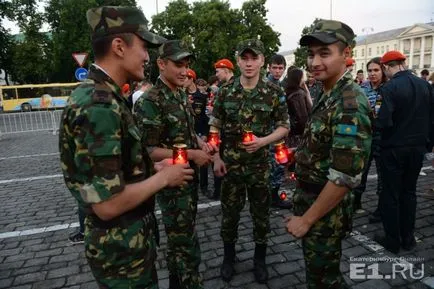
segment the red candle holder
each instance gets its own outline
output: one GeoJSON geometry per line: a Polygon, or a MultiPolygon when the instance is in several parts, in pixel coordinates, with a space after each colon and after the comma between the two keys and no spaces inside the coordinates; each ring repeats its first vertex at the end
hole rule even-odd
{"type": "Polygon", "coordinates": [[[220,144],[219,133],[219,132],[214,130],[210,130],[208,137],[208,141],[209,143],[214,145],[217,146],[220,144]]]}
{"type": "Polygon", "coordinates": [[[288,198],[287,197],[286,191],[283,191],[279,194],[279,198],[283,201],[284,201],[288,198]]]}
{"type": "Polygon", "coordinates": [[[243,144],[247,142],[249,142],[253,141],[253,132],[249,130],[244,130],[243,136],[242,139],[243,144]]]}
{"type": "Polygon", "coordinates": [[[288,156],[288,150],[286,147],[284,142],[280,142],[280,143],[275,144],[275,157],[276,161],[280,164],[284,164],[288,162],[289,161],[288,156]]]}
{"type": "Polygon", "coordinates": [[[173,164],[184,164],[188,163],[187,147],[186,144],[175,144],[173,147],[173,164]]]}
{"type": "Polygon", "coordinates": [[[289,177],[291,181],[296,181],[297,180],[295,172],[291,172],[289,177]]]}

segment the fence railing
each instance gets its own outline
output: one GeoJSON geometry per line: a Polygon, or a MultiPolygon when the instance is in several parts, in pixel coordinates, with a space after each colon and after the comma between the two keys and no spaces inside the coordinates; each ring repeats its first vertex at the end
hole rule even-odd
{"type": "Polygon", "coordinates": [[[49,111],[35,111],[31,112],[9,113],[0,113],[0,135],[5,134],[22,133],[26,132],[47,131],[52,131],[55,135],[59,128],[62,110],[53,110],[49,111]]]}

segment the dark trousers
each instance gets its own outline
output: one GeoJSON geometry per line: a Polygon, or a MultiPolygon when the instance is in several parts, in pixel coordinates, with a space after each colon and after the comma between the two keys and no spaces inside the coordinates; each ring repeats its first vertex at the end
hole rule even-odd
{"type": "Polygon", "coordinates": [[[404,147],[396,148],[382,149],[380,158],[383,181],[383,190],[380,196],[380,206],[381,216],[386,237],[386,242],[393,248],[399,248],[400,244],[400,240],[407,240],[413,237],[415,224],[416,202],[416,186],[418,177],[422,166],[425,149],[424,147],[404,147]]]}
{"type": "Polygon", "coordinates": [[[85,229],[84,224],[85,218],[86,216],[83,209],[79,206],[78,209],[79,228],[79,232],[83,234],[84,234],[85,229]]]}
{"type": "Polygon", "coordinates": [[[207,165],[205,166],[201,166],[199,170],[200,170],[199,174],[200,174],[199,178],[200,182],[200,188],[205,195],[208,188],[208,170],[209,166],[207,165]]]}

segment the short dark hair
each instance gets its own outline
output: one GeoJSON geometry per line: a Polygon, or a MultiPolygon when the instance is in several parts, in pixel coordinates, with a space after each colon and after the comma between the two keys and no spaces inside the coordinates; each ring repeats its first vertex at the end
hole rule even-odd
{"type": "Polygon", "coordinates": [[[424,69],[421,71],[421,75],[429,75],[429,71],[426,69],[424,69]]]}
{"type": "Polygon", "coordinates": [[[272,56],[269,63],[270,65],[274,64],[281,65],[283,64],[285,68],[286,66],[286,61],[284,57],[285,56],[283,56],[279,54],[276,54],[272,56]]]}
{"type": "Polygon", "coordinates": [[[358,71],[357,69],[357,74],[359,73],[363,73],[365,72],[361,69],[359,69],[358,71]]]}
{"type": "Polygon", "coordinates": [[[112,41],[116,38],[120,38],[121,39],[129,46],[132,44],[134,35],[133,33],[120,33],[118,34],[113,34],[102,37],[92,41],[92,48],[94,53],[95,59],[99,59],[105,56],[108,52],[111,46],[112,41]]]}
{"type": "Polygon", "coordinates": [[[213,75],[208,78],[208,82],[210,85],[214,84],[214,83],[219,81],[217,77],[218,76],[213,75]]]}

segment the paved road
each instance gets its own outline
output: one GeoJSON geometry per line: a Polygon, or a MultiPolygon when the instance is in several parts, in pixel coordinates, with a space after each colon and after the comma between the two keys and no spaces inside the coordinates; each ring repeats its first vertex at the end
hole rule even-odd
{"type": "MultiPolygon", "coordinates": [[[[22,134],[6,135],[0,136],[0,288],[97,288],[83,254],[83,246],[70,246],[66,237],[77,227],[76,204],[63,183],[57,151],[57,137],[50,132],[22,134]]],[[[415,250],[395,256],[371,240],[376,232],[381,232],[382,228],[380,224],[368,225],[368,214],[376,207],[377,197],[374,192],[375,176],[371,176],[367,190],[363,197],[363,207],[367,210],[356,215],[354,221],[354,230],[352,236],[343,241],[343,255],[341,267],[347,281],[351,288],[434,288],[434,192],[429,190],[434,187],[434,171],[426,169],[426,176],[420,176],[418,183],[418,205],[416,227],[418,245],[415,250]],[[350,279],[350,264],[361,263],[361,257],[371,258],[368,263],[371,267],[359,272],[372,275],[378,262],[378,274],[391,275],[393,262],[384,262],[386,256],[393,257],[403,257],[418,268],[411,279],[409,272],[405,272],[407,279],[400,276],[386,280],[382,279],[350,279]],[[423,265],[423,279],[414,279],[421,275],[423,265]],[[381,256],[383,261],[377,262],[381,256]]],[[[270,239],[267,260],[269,265],[270,279],[267,285],[256,284],[252,273],[254,245],[252,238],[252,224],[247,208],[243,209],[239,231],[240,239],[237,245],[237,255],[236,274],[230,284],[223,282],[219,277],[219,269],[223,256],[223,247],[219,233],[221,216],[219,203],[200,196],[197,230],[200,238],[202,253],[202,263],[200,267],[207,289],[230,288],[267,288],[271,289],[284,288],[305,288],[304,264],[300,242],[286,233],[282,221],[289,211],[272,210],[270,239]]],[[[162,236],[162,243],[158,253],[158,273],[160,280],[160,289],[168,288],[168,274],[164,258],[166,247],[166,240],[163,227],[160,219],[160,232],[162,236]]]]}

